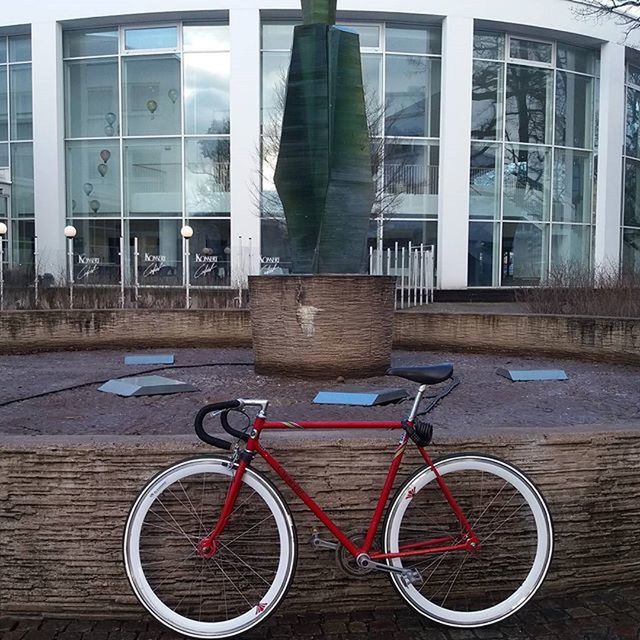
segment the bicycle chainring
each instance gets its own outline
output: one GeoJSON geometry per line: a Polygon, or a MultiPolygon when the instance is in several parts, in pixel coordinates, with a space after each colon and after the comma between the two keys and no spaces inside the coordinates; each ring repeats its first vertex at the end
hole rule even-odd
{"type": "MultiPolygon", "coordinates": [[[[350,577],[363,578],[373,571],[373,567],[365,568],[358,565],[355,559],[343,545],[338,544],[335,553],[335,558],[338,568],[346,575],[350,577]]],[[[362,545],[366,537],[366,532],[359,530],[346,531],[346,536],[356,545],[362,545]]]]}

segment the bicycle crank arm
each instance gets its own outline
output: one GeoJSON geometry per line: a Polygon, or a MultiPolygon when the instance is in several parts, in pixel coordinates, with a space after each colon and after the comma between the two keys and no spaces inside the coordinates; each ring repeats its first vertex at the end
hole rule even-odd
{"type": "Polygon", "coordinates": [[[325,540],[320,537],[317,531],[314,531],[310,537],[309,542],[315,550],[320,550],[324,549],[329,550],[334,550],[338,548],[339,544],[335,542],[325,540]]]}
{"type": "Polygon", "coordinates": [[[413,568],[405,569],[374,561],[366,554],[360,554],[356,559],[357,564],[363,568],[372,570],[371,569],[384,572],[398,574],[406,585],[412,584],[415,585],[421,585],[423,582],[422,576],[418,570],[413,568]]]}

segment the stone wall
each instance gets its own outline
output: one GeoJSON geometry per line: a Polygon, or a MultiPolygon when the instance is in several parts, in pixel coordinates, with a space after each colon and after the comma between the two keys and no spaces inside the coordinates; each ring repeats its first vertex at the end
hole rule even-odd
{"type": "MultiPolygon", "coordinates": [[[[640,364],[640,319],[630,319],[508,314],[437,313],[404,311],[395,313],[393,342],[395,349],[451,349],[478,351],[507,351],[531,354],[599,359],[640,364]]],[[[35,350],[191,346],[251,346],[251,326],[248,310],[141,310],[16,311],[0,313],[0,353],[26,352],[35,350]]]]}
{"type": "MultiPolygon", "coordinates": [[[[121,559],[122,532],[130,504],[145,481],[162,468],[185,457],[211,451],[187,436],[170,438],[99,437],[5,437],[0,443],[0,567],[0,609],[6,614],[62,614],[72,616],[139,615],[142,611],[129,589],[121,559]]],[[[548,500],[556,530],[556,553],[542,593],[562,593],[623,582],[640,583],[640,548],[637,543],[637,525],[640,520],[640,432],[541,437],[511,441],[496,439],[464,443],[439,440],[433,450],[438,454],[476,450],[506,458],[529,473],[548,500]]],[[[275,436],[263,439],[308,492],[318,500],[345,530],[364,527],[368,523],[397,438],[393,433],[385,439],[323,441],[320,436],[299,439],[275,436]]],[[[294,585],[285,602],[288,610],[305,611],[311,606],[339,610],[372,605],[401,609],[404,605],[384,575],[375,574],[364,581],[344,578],[335,567],[332,552],[313,552],[307,543],[315,521],[278,478],[277,483],[292,505],[300,542],[300,557],[294,585]]],[[[403,467],[406,475],[419,462],[413,453],[403,467]]],[[[256,460],[256,468],[265,469],[265,463],[256,460]]]]}
{"type": "Polygon", "coordinates": [[[248,312],[240,310],[141,310],[67,310],[17,311],[0,313],[0,352],[5,353],[32,351],[36,350],[150,347],[182,346],[186,347],[209,346],[251,346],[251,332],[248,312]]]}
{"type": "Polygon", "coordinates": [[[449,313],[431,313],[403,311],[396,313],[394,328],[394,347],[419,350],[440,349],[479,351],[503,351],[508,352],[584,358],[640,364],[640,319],[633,319],[548,315],[449,313]]]}

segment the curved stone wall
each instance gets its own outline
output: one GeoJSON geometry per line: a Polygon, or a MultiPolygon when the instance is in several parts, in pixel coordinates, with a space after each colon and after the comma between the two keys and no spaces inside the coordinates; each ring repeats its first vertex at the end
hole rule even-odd
{"type": "MultiPolygon", "coordinates": [[[[139,615],[143,613],[127,585],[121,557],[122,532],[130,504],[147,479],[166,466],[185,457],[213,452],[187,436],[170,438],[109,437],[5,437],[0,443],[0,496],[3,542],[0,546],[0,607],[5,614],[62,614],[70,616],[139,615]]],[[[490,439],[464,442],[439,440],[433,450],[438,456],[463,450],[490,453],[513,462],[530,474],[547,499],[556,527],[556,550],[548,578],[541,592],[547,595],[640,581],[640,549],[635,541],[640,512],[640,432],[614,432],[610,433],[526,437],[519,440],[490,439]]],[[[289,436],[264,438],[266,444],[300,482],[345,530],[364,527],[370,518],[396,442],[396,434],[389,434],[386,439],[330,440],[318,436],[297,440],[289,436]]],[[[315,605],[342,611],[376,602],[381,607],[400,609],[405,607],[385,576],[375,574],[367,580],[351,580],[338,573],[331,552],[314,552],[307,543],[315,521],[278,478],[277,483],[291,504],[300,541],[300,556],[294,585],[286,600],[287,610],[304,612],[315,605]]],[[[412,452],[403,468],[405,475],[420,462],[412,452]]],[[[258,460],[255,467],[265,469],[266,465],[258,460]]]]}

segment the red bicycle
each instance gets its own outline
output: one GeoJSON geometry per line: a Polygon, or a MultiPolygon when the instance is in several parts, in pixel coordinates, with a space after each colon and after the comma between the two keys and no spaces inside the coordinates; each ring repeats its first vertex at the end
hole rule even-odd
{"type": "Polygon", "coordinates": [[[421,384],[408,417],[403,421],[325,422],[288,422],[267,420],[268,401],[241,399],[207,405],[198,412],[195,425],[198,436],[207,443],[233,452],[232,457],[201,457],[185,460],[159,473],[143,489],[133,505],[125,527],[124,556],[127,574],[137,597],[154,617],[171,629],[196,638],[224,638],[243,633],[265,620],[283,599],[295,572],[298,540],[290,511],[278,488],[251,465],[257,455],[261,456],[336,538],[333,542],[313,533],[310,542],[315,548],[333,551],[342,570],[359,577],[378,570],[388,573],[395,588],[414,610],[439,623],[459,627],[478,627],[501,621],[522,607],[535,594],[547,573],[552,556],[553,536],[550,513],[539,491],[523,473],[505,461],[479,454],[456,454],[434,462],[425,449],[431,438],[431,427],[423,415],[457,385],[451,364],[390,369],[389,373],[421,384]],[[259,442],[263,432],[277,429],[397,429],[403,431],[367,530],[344,533],[259,442]],[[408,443],[414,442],[426,464],[411,475],[388,501],[408,443]],[[208,433],[203,426],[206,415],[219,415],[224,430],[237,439],[235,445],[208,433]],[[228,419],[249,407],[258,407],[258,415],[243,428],[231,425],[228,419]],[[449,385],[440,394],[424,397],[428,386],[449,380],[449,385]],[[426,411],[418,412],[423,398],[432,400],[426,411]],[[376,535],[389,502],[378,545],[376,535]]]}

